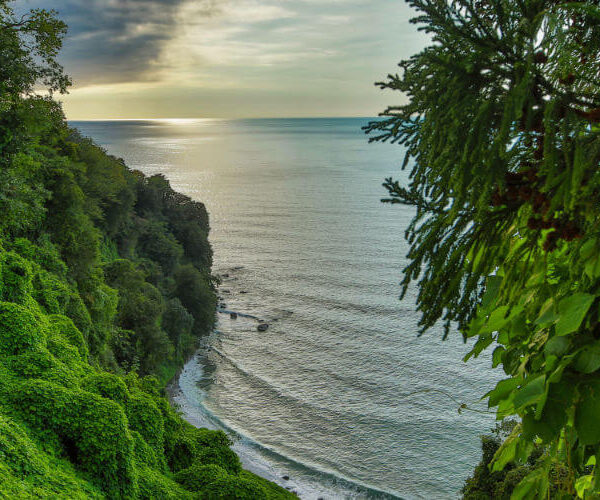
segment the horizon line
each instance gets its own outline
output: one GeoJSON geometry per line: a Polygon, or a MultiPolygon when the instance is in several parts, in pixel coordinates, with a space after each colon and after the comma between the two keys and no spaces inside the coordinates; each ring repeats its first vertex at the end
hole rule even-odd
{"type": "Polygon", "coordinates": [[[205,121],[260,120],[293,119],[368,119],[381,118],[381,116],[300,116],[278,117],[271,117],[267,116],[263,117],[240,117],[234,118],[214,117],[180,118],[175,117],[153,118],[74,118],[66,118],[67,122],[95,122],[118,121],[167,121],[178,122],[205,121]]]}

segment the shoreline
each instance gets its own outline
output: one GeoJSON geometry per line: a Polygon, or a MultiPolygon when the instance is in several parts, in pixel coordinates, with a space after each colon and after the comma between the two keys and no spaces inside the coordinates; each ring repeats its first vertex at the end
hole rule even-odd
{"type": "MultiPolygon", "coordinates": [[[[364,485],[319,469],[282,455],[276,451],[265,447],[239,431],[230,427],[202,406],[202,392],[196,386],[204,367],[201,359],[213,349],[206,344],[198,349],[165,387],[165,393],[171,405],[185,421],[196,427],[225,431],[233,441],[232,450],[239,456],[244,469],[276,484],[305,500],[384,499],[402,499],[402,497],[364,485]],[[182,376],[184,385],[182,388],[182,376]]],[[[204,337],[205,343],[213,336],[204,337]]]]}
{"type": "Polygon", "coordinates": [[[249,292],[238,290],[236,273],[243,268],[229,266],[218,270],[222,281],[216,292],[218,300],[215,310],[216,321],[211,332],[201,338],[198,348],[177,371],[173,377],[165,386],[165,393],[171,405],[185,421],[196,427],[225,431],[233,441],[232,449],[240,458],[243,468],[286,489],[304,500],[380,499],[400,499],[400,496],[371,486],[354,481],[337,473],[323,469],[316,464],[305,463],[300,459],[282,454],[277,450],[263,444],[253,438],[251,432],[233,427],[210,410],[203,403],[205,395],[205,382],[211,383],[212,371],[207,373],[207,364],[212,353],[227,358],[214,344],[223,332],[223,328],[227,330],[231,315],[235,314],[236,325],[240,321],[247,321],[253,330],[262,323],[275,323],[293,313],[292,311],[263,311],[259,314],[253,310],[251,315],[228,305],[229,299],[236,295],[249,292]]]}
{"type": "MultiPolygon", "coordinates": [[[[201,414],[200,408],[196,408],[197,411],[193,415],[192,410],[195,405],[188,401],[180,384],[180,378],[188,365],[192,362],[199,362],[198,358],[204,348],[200,347],[185,363],[182,367],[180,367],[175,375],[164,388],[166,396],[170,404],[180,415],[185,421],[198,428],[207,428],[215,430],[224,430],[232,437],[228,431],[220,426],[209,420],[206,416],[201,414]]],[[[265,463],[260,463],[242,450],[238,440],[234,440],[232,448],[238,455],[242,463],[243,468],[286,489],[302,498],[309,498],[301,495],[294,486],[298,486],[285,474],[282,475],[273,470],[269,470],[269,465],[265,463]]],[[[323,500],[320,496],[319,499],[323,500]]]]}

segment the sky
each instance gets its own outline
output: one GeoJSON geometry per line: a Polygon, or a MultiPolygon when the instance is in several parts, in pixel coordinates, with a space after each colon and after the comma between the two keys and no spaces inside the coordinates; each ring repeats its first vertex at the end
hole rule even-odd
{"type": "Polygon", "coordinates": [[[408,21],[415,14],[403,0],[52,0],[17,0],[13,5],[17,11],[32,8],[53,8],[70,27],[59,59],[75,82],[68,95],[61,97],[68,119],[303,117],[334,116],[375,116],[388,105],[403,103],[403,95],[379,90],[374,82],[397,70],[397,63],[424,48],[428,39],[408,21]]]}

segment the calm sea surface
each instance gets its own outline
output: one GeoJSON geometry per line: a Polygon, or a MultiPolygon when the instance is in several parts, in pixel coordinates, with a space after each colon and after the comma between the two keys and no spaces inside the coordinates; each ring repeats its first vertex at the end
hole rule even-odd
{"type": "Polygon", "coordinates": [[[402,236],[414,212],[408,207],[382,205],[379,200],[386,193],[380,185],[387,175],[406,180],[399,168],[402,151],[398,146],[369,144],[360,129],[367,119],[265,119],[257,120],[187,120],[76,122],[72,123],[114,155],[124,158],[129,166],[149,175],[163,173],[177,190],[205,203],[211,218],[211,240],[215,254],[215,273],[221,275],[221,309],[245,314],[234,321],[226,312],[219,313],[218,329],[181,374],[178,401],[190,420],[200,425],[226,428],[237,438],[236,448],[248,467],[298,492],[304,498],[455,498],[480,457],[479,436],[495,425],[492,416],[473,412],[457,413],[458,403],[434,389],[444,391],[478,409],[486,409],[478,400],[501,375],[491,370],[488,358],[463,364],[461,359],[468,350],[457,333],[444,343],[439,328],[418,339],[413,293],[400,303],[398,284],[408,248],[402,236]],[[256,331],[258,317],[271,325],[265,333],[256,331]]]}

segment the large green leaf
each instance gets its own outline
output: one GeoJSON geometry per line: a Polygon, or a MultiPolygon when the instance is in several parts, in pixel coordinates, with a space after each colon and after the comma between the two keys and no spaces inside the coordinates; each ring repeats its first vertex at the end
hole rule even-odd
{"type": "Polygon", "coordinates": [[[512,500],[538,499],[542,499],[546,498],[548,487],[548,480],[546,472],[544,469],[536,469],[526,476],[515,488],[510,498],[512,500]]]}
{"type": "Polygon", "coordinates": [[[582,476],[576,480],[575,485],[576,492],[578,497],[582,499],[585,498],[586,491],[587,491],[592,487],[593,481],[593,473],[588,475],[582,476]]]}
{"type": "Polygon", "coordinates": [[[574,365],[577,370],[583,373],[590,373],[594,372],[600,368],[600,342],[596,342],[588,346],[585,346],[576,358],[574,365]]]}
{"type": "Polygon", "coordinates": [[[542,397],[545,393],[545,375],[539,375],[537,377],[527,380],[525,384],[516,392],[513,401],[516,410],[539,402],[542,397]]]}
{"type": "Polygon", "coordinates": [[[566,352],[567,352],[570,342],[568,338],[556,336],[549,339],[545,344],[544,351],[547,356],[560,356],[566,352]]]}
{"type": "Polygon", "coordinates": [[[556,310],[555,303],[554,299],[552,298],[547,300],[544,304],[541,309],[538,317],[535,322],[536,325],[545,325],[554,323],[559,317],[556,310]]]}
{"type": "Polygon", "coordinates": [[[572,333],[578,330],[584,318],[595,299],[594,295],[583,293],[576,293],[562,299],[559,304],[559,314],[560,318],[556,325],[556,334],[560,336],[572,333]]]}
{"type": "Polygon", "coordinates": [[[506,465],[511,462],[514,461],[517,450],[517,446],[519,441],[519,434],[517,426],[496,452],[493,458],[492,465],[492,471],[502,471],[506,465]]]}
{"type": "Polygon", "coordinates": [[[485,309],[493,305],[497,297],[503,278],[502,276],[492,275],[487,277],[486,282],[486,287],[485,292],[482,298],[480,308],[485,309]]]}
{"type": "Polygon", "coordinates": [[[480,330],[479,334],[490,333],[498,330],[504,326],[509,322],[511,318],[508,314],[509,310],[509,306],[500,306],[493,311],[490,315],[486,323],[480,330]]]}
{"type": "Polygon", "coordinates": [[[580,444],[591,445],[600,442],[600,427],[599,423],[600,415],[600,381],[597,380],[583,385],[579,387],[580,399],[576,409],[575,420],[575,425],[579,438],[580,444]]]}
{"type": "Polygon", "coordinates": [[[486,394],[489,399],[488,405],[491,407],[495,406],[502,400],[507,399],[510,394],[518,387],[522,380],[520,377],[516,377],[503,380],[497,383],[496,388],[486,394]]]}

